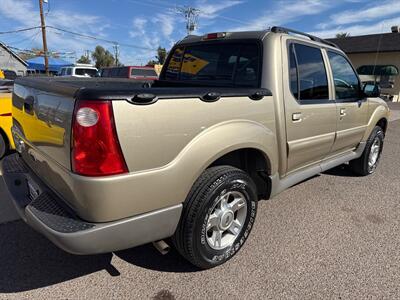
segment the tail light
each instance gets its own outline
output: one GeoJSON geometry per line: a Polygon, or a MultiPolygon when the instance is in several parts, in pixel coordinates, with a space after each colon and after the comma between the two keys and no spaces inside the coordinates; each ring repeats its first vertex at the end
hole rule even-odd
{"type": "Polygon", "coordinates": [[[73,119],[72,134],[72,149],[71,153],[72,171],[80,175],[89,176],[106,176],[127,173],[128,171],[121,149],[116,132],[111,101],[78,101],[75,107],[73,119]]]}

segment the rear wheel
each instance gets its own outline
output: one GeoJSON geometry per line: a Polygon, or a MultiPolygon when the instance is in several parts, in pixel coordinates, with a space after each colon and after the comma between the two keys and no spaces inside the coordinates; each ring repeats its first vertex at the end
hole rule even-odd
{"type": "Polygon", "coordinates": [[[349,165],[354,172],[362,176],[365,176],[374,173],[379,163],[383,147],[384,137],[384,133],[381,127],[377,126],[373,129],[371,134],[366,143],[366,146],[363,153],[361,157],[355,160],[350,161],[349,165]]]}
{"type": "Polygon", "coordinates": [[[184,204],[184,210],[173,240],[178,251],[191,263],[203,269],[215,267],[227,261],[235,255],[243,245],[249,235],[255,220],[257,208],[257,192],[255,184],[249,176],[241,170],[228,166],[220,166],[206,169],[193,186],[184,204]]]}
{"type": "Polygon", "coordinates": [[[4,156],[7,150],[7,144],[1,133],[0,134],[0,159],[4,156]]]}

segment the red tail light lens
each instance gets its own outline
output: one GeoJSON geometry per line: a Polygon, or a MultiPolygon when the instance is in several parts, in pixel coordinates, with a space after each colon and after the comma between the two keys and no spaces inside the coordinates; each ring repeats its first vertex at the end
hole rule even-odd
{"type": "Polygon", "coordinates": [[[111,101],[78,101],[75,107],[73,121],[71,161],[72,161],[72,171],[80,175],[89,176],[106,176],[127,173],[128,171],[119,143],[115,128],[113,112],[111,101]]]}

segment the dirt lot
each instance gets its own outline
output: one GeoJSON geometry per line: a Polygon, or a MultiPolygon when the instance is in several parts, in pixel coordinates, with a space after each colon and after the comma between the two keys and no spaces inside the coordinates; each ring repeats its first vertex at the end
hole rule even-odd
{"type": "MultiPolygon", "coordinates": [[[[400,291],[400,123],[399,119],[390,124],[382,160],[376,174],[365,178],[356,177],[343,166],[320,175],[289,189],[272,200],[261,202],[255,227],[246,245],[237,256],[226,265],[207,271],[198,271],[178,256],[174,250],[164,257],[149,245],[112,254],[93,256],[74,256],[64,253],[20,221],[0,225],[0,297],[9,299],[100,298],[154,298],[163,299],[258,298],[325,298],[348,299],[383,298],[400,299],[400,291]]],[[[399,111],[392,114],[393,118],[400,117],[399,111]]],[[[391,105],[395,109],[400,110],[400,105],[391,105]]]]}

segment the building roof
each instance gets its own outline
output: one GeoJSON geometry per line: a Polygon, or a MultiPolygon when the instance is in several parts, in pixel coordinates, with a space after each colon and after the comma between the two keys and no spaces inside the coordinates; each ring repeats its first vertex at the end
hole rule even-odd
{"type": "Polygon", "coordinates": [[[377,34],[358,36],[352,36],[343,38],[327,39],[340,47],[345,53],[373,53],[377,52],[379,46],[379,52],[400,52],[400,33],[386,33],[382,34],[377,34]]]}
{"type": "MultiPolygon", "coordinates": [[[[62,67],[73,66],[73,64],[67,61],[58,58],[48,57],[48,63],[49,71],[55,72],[59,72],[62,67]]],[[[45,62],[44,57],[40,56],[41,57],[35,57],[28,60],[27,61],[29,68],[41,71],[45,71],[45,65],[44,67],[45,62]]]]}
{"type": "Polygon", "coordinates": [[[1,47],[11,54],[11,55],[19,61],[24,65],[27,66],[28,64],[17,54],[4,44],[5,43],[0,42],[0,47],[1,47]]]}

